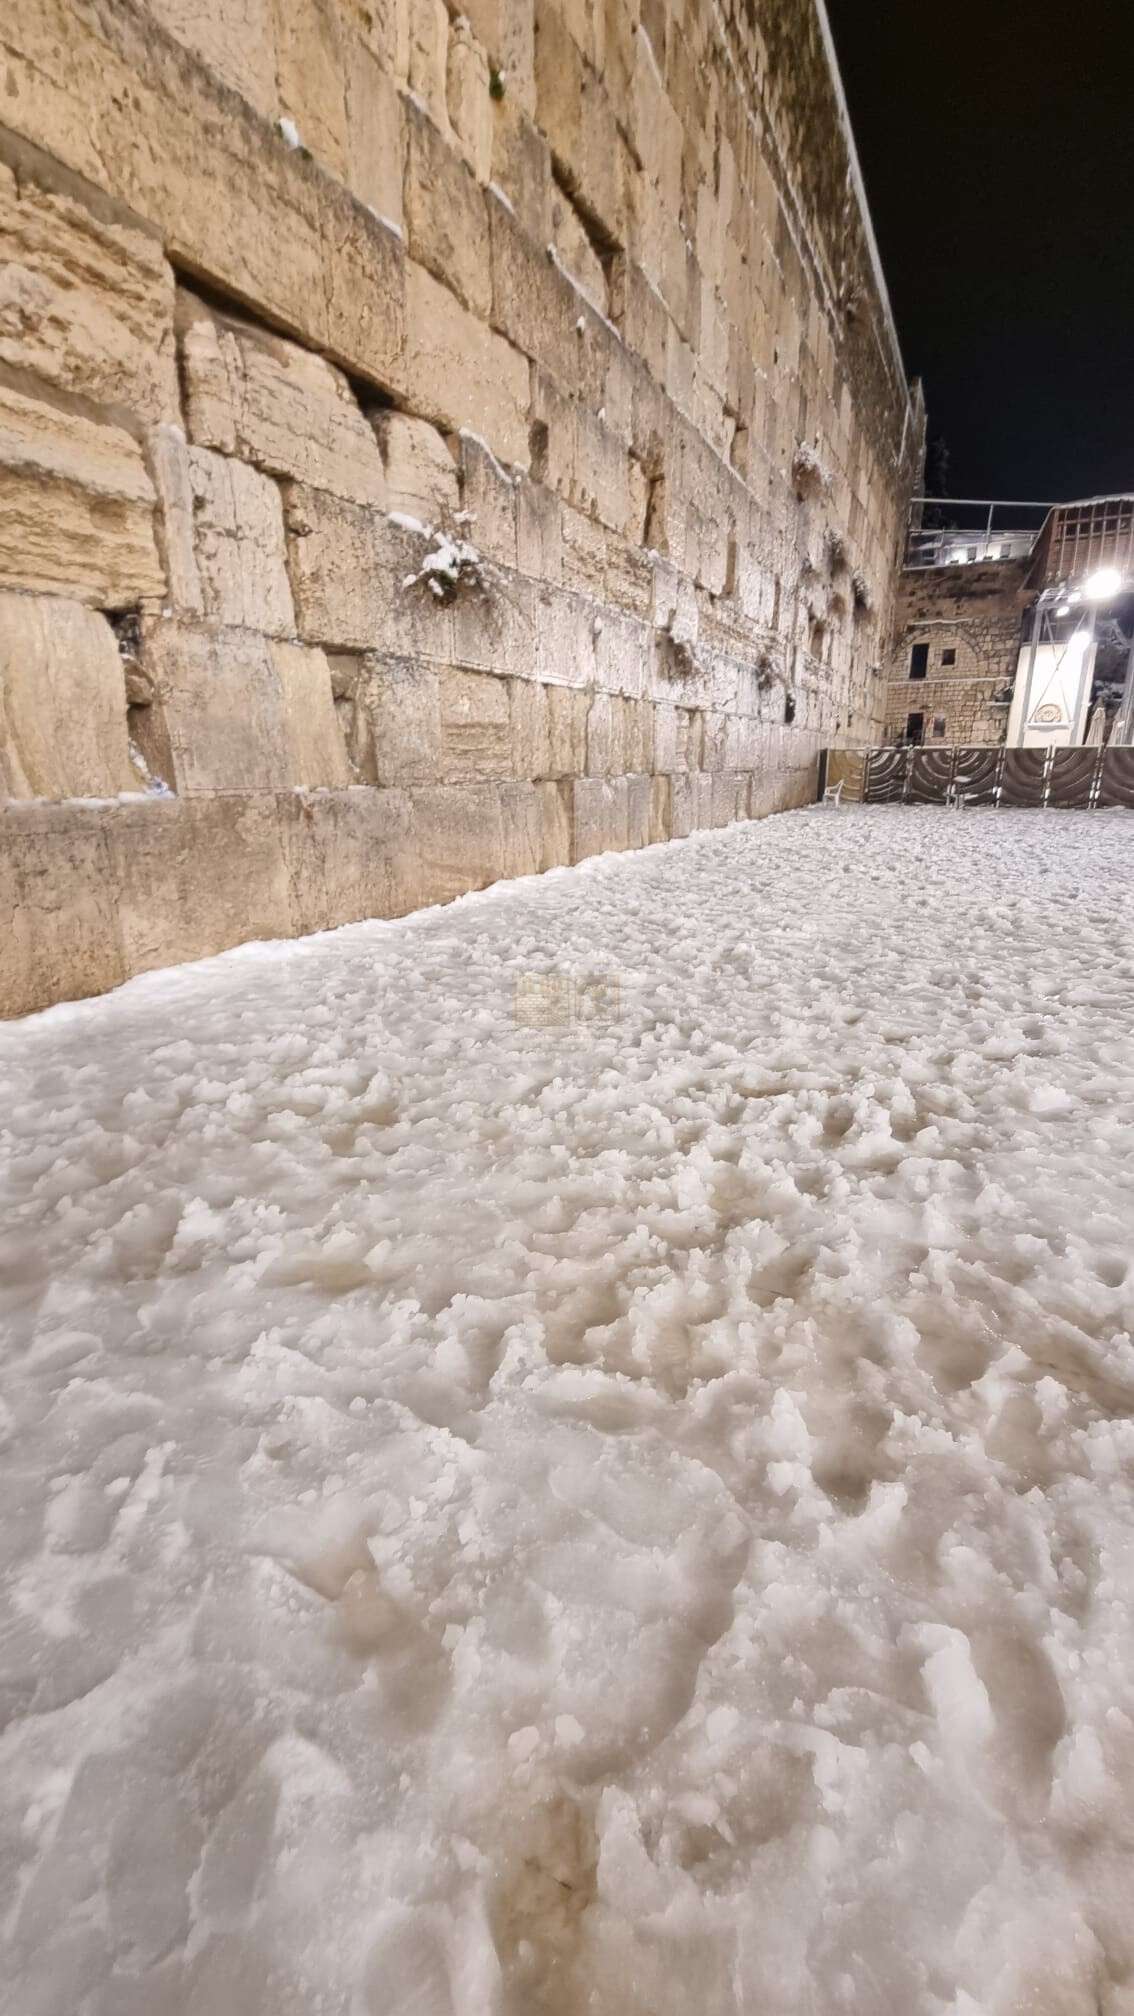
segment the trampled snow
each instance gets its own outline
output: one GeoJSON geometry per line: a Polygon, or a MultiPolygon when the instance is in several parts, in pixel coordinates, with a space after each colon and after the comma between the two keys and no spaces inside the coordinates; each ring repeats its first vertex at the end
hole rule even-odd
{"type": "Polygon", "coordinates": [[[1134,821],[1127,813],[804,812],[492,890],[439,912],[231,954],[0,1031],[3,1157],[2,1743],[0,2004],[16,2016],[1036,2016],[1127,2016],[1134,2008],[1134,1031],[1134,821]]]}

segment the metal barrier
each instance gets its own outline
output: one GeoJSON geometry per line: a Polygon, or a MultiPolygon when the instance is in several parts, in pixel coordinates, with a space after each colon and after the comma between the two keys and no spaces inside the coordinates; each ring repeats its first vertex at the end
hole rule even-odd
{"type": "Polygon", "coordinates": [[[1134,809],[1134,745],[1114,748],[1086,748],[890,747],[855,752],[831,750],[820,754],[818,799],[839,782],[843,786],[843,802],[1002,807],[1017,809],[1134,809]]]}

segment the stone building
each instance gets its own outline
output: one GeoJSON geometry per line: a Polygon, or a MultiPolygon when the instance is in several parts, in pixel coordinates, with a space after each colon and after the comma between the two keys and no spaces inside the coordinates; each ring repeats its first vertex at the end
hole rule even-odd
{"type": "Polygon", "coordinates": [[[884,741],[960,746],[995,745],[1005,740],[1009,709],[1007,698],[1015,676],[1025,612],[1035,600],[1028,583],[1029,561],[1027,555],[906,569],[900,577],[887,685],[884,741]]]}
{"type": "Polygon", "coordinates": [[[989,516],[986,531],[913,529],[898,588],[886,699],[885,740],[891,744],[1058,746],[1077,744],[1089,730],[1098,738],[1128,740],[1134,719],[1134,496],[1102,496],[1051,507],[978,505],[989,516]],[[1032,530],[992,531],[993,512],[1029,509],[1044,513],[1032,530]]]}
{"type": "Polygon", "coordinates": [[[237,0],[6,0],[0,36],[0,1010],[12,1014],[236,943],[400,912],[506,877],[757,815],[808,799],[820,744],[879,739],[895,577],[924,430],[918,394],[905,385],[821,0],[715,7],[702,0],[237,0]]]}

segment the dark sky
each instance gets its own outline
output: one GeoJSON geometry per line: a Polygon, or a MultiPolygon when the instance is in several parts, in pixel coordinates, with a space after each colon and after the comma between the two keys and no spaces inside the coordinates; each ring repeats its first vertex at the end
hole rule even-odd
{"type": "Polygon", "coordinates": [[[828,0],[828,9],[907,371],[925,379],[930,431],[949,443],[949,494],[1060,501],[1134,487],[1134,37],[1128,0],[1068,0],[1058,11],[1045,0],[828,0]]]}

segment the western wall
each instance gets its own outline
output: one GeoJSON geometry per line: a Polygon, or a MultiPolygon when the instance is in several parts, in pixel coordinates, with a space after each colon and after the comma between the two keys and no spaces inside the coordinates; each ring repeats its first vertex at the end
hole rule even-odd
{"type": "Polygon", "coordinates": [[[882,740],[894,592],[924,428],[919,395],[906,387],[820,0],[465,0],[82,0],[7,0],[0,26],[0,1012],[14,1015],[253,938],[288,936],[444,901],[487,883],[776,811],[812,796],[816,750],[882,740]]]}

